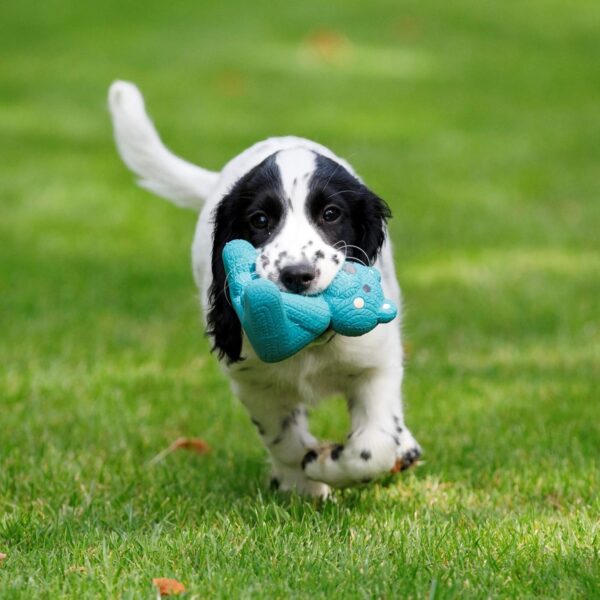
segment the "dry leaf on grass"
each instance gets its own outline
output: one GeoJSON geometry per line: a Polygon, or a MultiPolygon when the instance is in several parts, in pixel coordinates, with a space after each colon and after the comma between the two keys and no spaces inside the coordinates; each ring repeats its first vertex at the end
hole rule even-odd
{"type": "Polygon", "coordinates": [[[199,438],[189,438],[182,437],[178,438],[166,448],[159,453],[152,459],[149,461],[149,465],[153,465],[160,461],[173,452],[180,449],[194,452],[198,454],[206,454],[210,451],[210,447],[207,442],[199,438]]]}
{"type": "Polygon", "coordinates": [[[186,591],[185,586],[177,580],[168,578],[155,578],[151,581],[157,588],[161,596],[178,595],[186,591]]]}
{"type": "Polygon", "coordinates": [[[243,96],[246,89],[246,83],[241,72],[232,70],[219,72],[215,82],[218,90],[222,95],[233,97],[243,96]]]}
{"type": "Polygon", "coordinates": [[[190,450],[195,452],[199,454],[205,454],[209,452],[210,448],[208,444],[203,440],[199,438],[185,438],[181,437],[171,444],[170,448],[174,449],[181,449],[190,450]]]}
{"type": "Polygon", "coordinates": [[[71,565],[65,570],[65,574],[78,573],[84,573],[86,572],[86,568],[85,566],[75,565],[71,565]]]}
{"type": "Polygon", "coordinates": [[[7,557],[7,555],[3,553],[0,552],[0,563],[6,559],[7,557]]]}
{"type": "Polygon", "coordinates": [[[334,30],[320,29],[312,32],[305,40],[305,45],[311,52],[314,55],[326,62],[336,62],[347,57],[350,53],[352,48],[349,39],[342,33],[334,30]]]}

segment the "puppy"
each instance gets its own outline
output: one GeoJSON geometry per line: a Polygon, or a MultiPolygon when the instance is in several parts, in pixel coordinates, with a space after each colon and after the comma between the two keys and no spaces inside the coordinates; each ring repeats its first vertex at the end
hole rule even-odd
{"type": "Polygon", "coordinates": [[[272,280],[283,290],[299,294],[316,294],[327,288],[346,259],[373,265],[381,271],[384,294],[400,305],[400,293],[394,270],[391,245],[386,236],[386,221],[392,216],[386,203],[366,187],[348,163],[320,144],[296,137],[271,138],[258,143],[236,156],[218,173],[195,166],[173,155],[162,143],[145,110],[143,98],[134,84],[118,81],[110,86],[109,103],[117,148],[125,164],[139,177],[139,185],[179,206],[200,212],[192,248],[193,270],[208,331],[233,391],[246,407],[270,455],[272,466],[271,486],[313,496],[327,497],[331,489],[370,481],[393,470],[409,468],[419,457],[422,451],[404,422],[401,394],[403,363],[399,319],[378,327],[362,337],[352,338],[329,332],[293,357],[275,365],[261,362],[246,339],[229,300],[222,258],[224,244],[239,237],[252,243],[259,251],[255,268],[260,276],[272,280]],[[331,394],[344,394],[350,411],[351,427],[344,444],[322,444],[309,433],[306,407],[331,394]]]}

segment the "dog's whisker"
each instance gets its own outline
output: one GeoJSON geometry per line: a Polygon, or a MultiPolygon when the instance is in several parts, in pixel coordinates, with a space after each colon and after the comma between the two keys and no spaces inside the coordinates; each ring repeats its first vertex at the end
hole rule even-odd
{"type": "Polygon", "coordinates": [[[367,258],[367,263],[360,259],[356,257],[351,257],[351,260],[355,261],[365,266],[370,266],[370,261],[366,252],[361,248],[357,246],[349,244],[342,240],[339,241],[332,245],[336,250],[344,252],[345,260],[348,260],[347,249],[350,248],[355,248],[361,251],[367,258]],[[343,248],[337,248],[338,244],[343,244],[343,248]]]}
{"type": "Polygon", "coordinates": [[[333,248],[344,253],[344,260],[348,259],[347,258],[347,253],[346,249],[347,245],[345,241],[341,240],[337,241],[334,245],[333,243],[333,248]],[[340,248],[336,247],[340,244],[343,246],[340,248]]]}
{"type": "Polygon", "coordinates": [[[356,261],[366,266],[370,266],[372,264],[371,261],[370,257],[368,255],[365,250],[358,246],[350,244],[346,244],[344,248],[353,248],[361,252],[366,258],[366,263],[359,259],[355,257],[353,257],[356,261]]]}
{"type": "Polygon", "coordinates": [[[342,190],[333,193],[325,198],[328,199],[340,194],[347,193],[355,194],[359,194],[361,192],[354,190],[342,190]]]}
{"type": "Polygon", "coordinates": [[[230,307],[231,306],[232,306],[227,290],[229,286],[228,281],[228,276],[226,275],[225,281],[223,287],[223,289],[218,292],[215,297],[214,300],[220,299],[220,297],[224,295],[226,300],[230,307]]]}
{"type": "Polygon", "coordinates": [[[329,184],[331,180],[341,166],[342,165],[338,163],[326,182],[323,186],[321,190],[321,192],[325,192],[324,191],[329,184]]]}
{"type": "Polygon", "coordinates": [[[229,280],[229,275],[226,275],[222,293],[225,294],[225,297],[229,305],[232,306],[228,292],[229,283],[228,278],[229,280]]]}

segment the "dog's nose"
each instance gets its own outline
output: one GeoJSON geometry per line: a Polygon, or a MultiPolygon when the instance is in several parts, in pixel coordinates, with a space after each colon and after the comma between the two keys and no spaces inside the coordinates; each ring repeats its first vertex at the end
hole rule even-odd
{"type": "Polygon", "coordinates": [[[285,267],[280,271],[280,280],[289,291],[295,293],[301,293],[306,291],[316,276],[316,272],[314,266],[307,262],[303,262],[285,267]]]}

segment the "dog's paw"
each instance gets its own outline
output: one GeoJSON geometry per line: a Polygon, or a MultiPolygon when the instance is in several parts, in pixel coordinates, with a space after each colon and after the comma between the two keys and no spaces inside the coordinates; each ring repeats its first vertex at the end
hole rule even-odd
{"type": "Polygon", "coordinates": [[[414,438],[408,429],[404,428],[401,433],[397,438],[396,460],[391,471],[393,473],[406,470],[411,467],[417,464],[422,455],[422,448],[414,438]]]}
{"type": "Polygon", "coordinates": [[[368,483],[389,473],[407,469],[417,462],[422,453],[419,445],[406,428],[398,427],[394,433],[381,429],[365,430],[357,435],[352,436],[347,445],[335,444],[324,444],[310,450],[303,457],[301,466],[308,479],[325,483],[333,487],[340,487],[368,483]]]}
{"type": "Polygon", "coordinates": [[[411,467],[417,464],[418,461],[422,454],[420,447],[415,447],[407,451],[401,456],[397,458],[395,463],[391,470],[391,473],[395,473],[406,470],[411,467]]]}
{"type": "Polygon", "coordinates": [[[369,482],[389,472],[392,468],[395,460],[394,445],[390,439],[380,435],[376,437],[362,436],[362,440],[354,437],[350,443],[345,446],[340,444],[327,444],[308,451],[303,458],[301,465],[308,478],[317,481],[322,481],[334,487],[343,487],[369,482]]]}
{"type": "Polygon", "coordinates": [[[304,496],[316,498],[325,499],[329,497],[331,492],[330,487],[322,482],[308,479],[302,469],[289,467],[282,465],[273,466],[269,484],[270,489],[285,492],[294,492],[304,496]]]}

